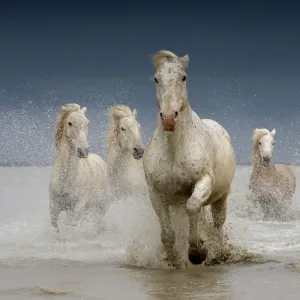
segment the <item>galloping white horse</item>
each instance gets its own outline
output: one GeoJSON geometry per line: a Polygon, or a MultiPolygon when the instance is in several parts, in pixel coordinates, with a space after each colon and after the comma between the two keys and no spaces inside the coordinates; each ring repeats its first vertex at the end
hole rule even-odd
{"type": "Polygon", "coordinates": [[[186,262],[180,260],[174,248],[175,240],[175,233],[171,225],[169,206],[175,205],[185,205],[189,220],[190,229],[189,238],[189,260],[194,264],[200,264],[206,259],[207,251],[203,238],[197,231],[198,219],[204,206],[211,205],[211,210],[215,227],[221,230],[226,219],[227,205],[227,199],[236,168],[235,156],[229,135],[223,127],[213,120],[201,120],[189,105],[187,90],[187,71],[189,59],[188,55],[180,57],[169,51],[160,51],[153,58],[155,72],[156,98],[159,110],[158,124],[144,155],[144,166],[151,202],[160,222],[161,230],[161,239],[167,253],[167,260],[172,266],[177,268],[186,266],[186,262]]]}
{"type": "Polygon", "coordinates": [[[82,110],[78,104],[68,104],[62,107],[56,125],[55,136],[56,158],[51,177],[49,186],[50,208],[50,213],[52,226],[58,231],[58,218],[61,211],[70,210],[78,217],[79,213],[83,211],[87,205],[93,204],[100,208],[100,212],[103,212],[105,208],[105,201],[107,181],[107,173],[106,164],[100,156],[93,154],[89,154],[88,137],[88,120],[86,116],[87,110],[85,106],[82,110]]]}
{"type": "Polygon", "coordinates": [[[271,160],[273,156],[275,144],[274,138],[276,133],[275,128],[271,132],[266,129],[255,129],[253,133],[252,171],[249,188],[251,189],[254,200],[258,202],[262,209],[264,214],[264,218],[266,219],[272,215],[279,218],[280,212],[280,208],[285,209],[287,205],[291,204],[293,194],[295,193],[296,185],[296,180],[294,175],[289,166],[281,164],[272,165],[271,160]]]}
{"type": "Polygon", "coordinates": [[[133,189],[147,188],[145,180],[142,159],[144,152],[144,148],[142,144],[140,130],[140,125],[136,118],[137,112],[135,108],[132,112],[129,107],[124,105],[116,105],[108,109],[111,121],[106,137],[107,162],[109,186],[112,193],[117,193],[118,196],[124,196],[130,194],[133,189]]]}

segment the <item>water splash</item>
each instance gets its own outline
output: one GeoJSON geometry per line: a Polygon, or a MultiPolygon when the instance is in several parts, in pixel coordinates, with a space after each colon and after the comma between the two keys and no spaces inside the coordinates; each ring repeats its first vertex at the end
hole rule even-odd
{"type": "MultiPolygon", "coordinates": [[[[95,214],[90,213],[83,217],[79,225],[75,226],[68,224],[66,215],[61,217],[61,234],[56,234],[50,227],[47,190],[50,168],[0,168],[2,198],[1,202],[0,239],[0,263],[4,264],[19,263],[25,264],[40,260],[52,260],[56,259],[98,264],[108,264],[127,265],[145,268],[165,268],[164,255],[160,238],[160,229],[158,221],[148,197],[127,198],[119,199],[112,203],[105,216],[101,218],[95,214]]],[[[207,208],[207,228],[201,227],[212,238],[207,238],[209,250],[209,256],[206,264],[248,262],[259,263],[271,260],[276,260],[299,263],[300,239],[299,234],[300,218],[286,222],[266,222],[261,220],[256,212],[248,213],[245,204],[245,186],[248,179],[247,169],[238,167],[240,177],[235,178],[229,203],[227,222],[227,229],[225,233],[225,248],[218,246],[217,237],[211,224],[209,208],[207,208]],[[214,261],[214,255],[224,248],[224,260],[214,261]]],[[[172,214],[173,225],[177,235],[177,241],[176,246],[182,255],[187,255],[187,245],[188,222],[185,212],[174,210],[172,214]]]]}

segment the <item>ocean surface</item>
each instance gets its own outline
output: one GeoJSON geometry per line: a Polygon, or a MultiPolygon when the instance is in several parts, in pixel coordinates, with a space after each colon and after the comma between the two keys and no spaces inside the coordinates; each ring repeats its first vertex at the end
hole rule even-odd
{"type": "MultiPolygon", "coordinates": [[[[0,299],[74,299],[141,300],[146,299],[179,300],[198,299],[221,300],[237,300],[300,299],[300,167],[293,167],[298,185],[293,201],[292,211],[288,213],[288,221],[262,221],[261,214],[247,199],[248,185],[251,167],[247,166],[238,166],[229,201],[228,215],[226,226],[228,241],[232,247],[230,259],[224,264],[208,266],[194,266],[186,270],[166,270],[161,259],[160,230],[156,216],[147,198],[131,199],[120,199],[112,204],[104,217],[100,219],[91,214],[83,217],[78,227],[69,226],[65,215],[61,217],[61,234],[54,233],[50,226],[48,207],[48,184],[51,167],[0,167],[0,299]]],[[[175,225],[175,228],[188,225],[183,216],[175,225]]]]}

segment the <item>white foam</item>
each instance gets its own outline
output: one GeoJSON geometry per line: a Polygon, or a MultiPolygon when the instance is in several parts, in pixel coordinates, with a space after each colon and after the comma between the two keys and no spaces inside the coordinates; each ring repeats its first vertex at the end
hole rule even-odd
{"type": "MultiPolygon", "coordinates": [[[[48,214],[48,201],[47,190],[49,175],[49,168],[0,168],[1,176],[0,188],[2,192],[1,201],[0,246],[0,259],[5,260],[17,258],[29,258],[48,259],[55,258],[79,261],[90,261],[98,263],[127,264],[148,267],[160,267],[162,263],[162,255],[159,223],[148,198],[142,197],[138,199],[120,199],[112,204],[104,218],[100,219],[93,215],[86,216],[78,227],[69,226],[64,223],[64,217],[62,217],[62,229],[60,234],[54,233],[50,227],[50,222],[48,214]]],[[[296,252],[300,250],[300,239],[299,234],[300,220],[295,220],[288,222],[265,222],[256,220],[254,215],[243,216],[245,207],[241,205],[245,199],[247,181],[249,177],[249,168],[238,167],[238,176],[235,180],[229,207],[228,225],[230,241],[243,246],[249,250],[257,253],[283,255],[287,252],[291,255],[298,256],[296,252]]],[[[179,218],[180,222],[176,219],[176,231],[185,237],[178,240],[182,245],[186,245],[187,221],[182,213],[179,218]]]]}

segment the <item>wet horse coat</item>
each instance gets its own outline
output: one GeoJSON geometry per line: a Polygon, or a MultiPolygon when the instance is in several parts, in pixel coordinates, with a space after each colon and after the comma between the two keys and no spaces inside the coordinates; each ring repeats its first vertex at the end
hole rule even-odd
{"type": "Polygon", "coordinates": [[[186,261],[180,259],[174,247],[176,238],[171,224],[169,207],[175,205],[184,205],[189,218],[190,231],[189,236],[189,258],[192,263],[198,264],[203,262],[208,254],[203,238],[198,233],[198,219],[204,206],[211,205],[214,224],[220,231],[226,219],[227,199],[235,172],[236,166],[235,157],[229,135],[223,127],[213,120],[201,120],[189,105],[186,85],[188,64],[189,60],[188,56],[180,57],[169,51],[160,51],[153,58],[155,72],[156,96],[159,109],[159,118],[157,127],[147,147],[144,159],[144,166],[147,183],[149,188],[150,200],[159,220],[161,228],[161,239],[167,253],[167,261],[174,267],[180,268],[186,266],[186,261]]]}

